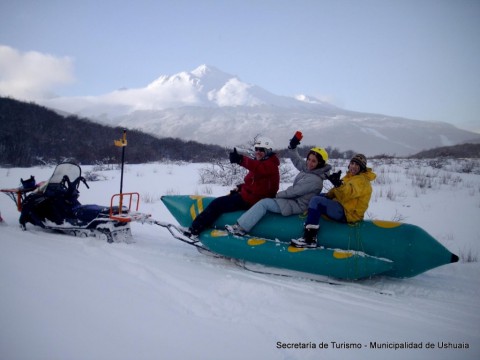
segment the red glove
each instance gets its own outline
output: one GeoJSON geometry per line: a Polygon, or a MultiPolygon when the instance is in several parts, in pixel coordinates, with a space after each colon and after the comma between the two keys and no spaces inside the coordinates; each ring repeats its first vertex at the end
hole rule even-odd
{"type": "Polygon", "coordinates": [[[288,148],[290,149],[294,149],[299,145],[301,140],[302,140],[303,136],[302,132],[298,131],[297,131],[290,141],[288,148]]]}

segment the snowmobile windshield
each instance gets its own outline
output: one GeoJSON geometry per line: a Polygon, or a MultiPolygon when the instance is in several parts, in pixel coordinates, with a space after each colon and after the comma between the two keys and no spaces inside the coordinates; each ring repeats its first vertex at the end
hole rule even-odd
{"type": "Polygon", "coordinates": [[[56,167],[54,172],[48,182],[50,184],[60,184],[66,174],[71,183],[77,179],[77,178],[81,176],[81,168],[77,164],[71,163],[61,163],[56,167]]]}

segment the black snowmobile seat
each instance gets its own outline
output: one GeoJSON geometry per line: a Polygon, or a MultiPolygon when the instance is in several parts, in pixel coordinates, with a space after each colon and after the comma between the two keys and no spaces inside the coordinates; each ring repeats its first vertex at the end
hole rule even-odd
{"type": "Polygon", "coordinates": [[[89,222],[90,222],[96,218],[101,214],[108,216],[109,214],[109,207],[102,206],[98,205],[92,205],[94,204],[90,205],[82,205],[75,207],[74,212],[75,216],[79,221],[88,223],[89,222]]]}

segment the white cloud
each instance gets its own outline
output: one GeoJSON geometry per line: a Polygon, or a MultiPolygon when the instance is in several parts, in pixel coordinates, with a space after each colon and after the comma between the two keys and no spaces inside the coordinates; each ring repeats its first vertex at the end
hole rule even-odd
{"type": "Polygon", "coordinates": [[[13,97],[23,100],[36,100],[46,98],[53,96],[54,90],[57,86],[67,84],[74,81],[73,70],[73,60],[68,57],[59,58],[49,54],[45,54],[35,51],[21,52],[8,46],[0,45],[0,95],[13,97]]]}
{"type": "Polygon", "coordinates": [[[219,106],[240,106],[244,105],[253,106],[262,104],[262,102],[250,94],[248,90],[252,86],[241,82],[235,78],[231,78],[220,90],[216,91],[214,90],[209,93],[210,100],[215,100],[219,106]]]}

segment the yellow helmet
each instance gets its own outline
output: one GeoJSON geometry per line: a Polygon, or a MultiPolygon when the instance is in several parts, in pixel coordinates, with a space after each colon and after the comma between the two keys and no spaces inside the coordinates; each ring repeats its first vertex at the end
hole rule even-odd
{"type": "Polygon", "coordinates": [[[329,157],[327,152],[324,148],[316,147],[315,147],[310,149],[310,152],[314,152],[320,155],[325,162],[326,163],[328,161],[329,157]]]}

